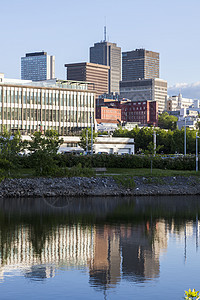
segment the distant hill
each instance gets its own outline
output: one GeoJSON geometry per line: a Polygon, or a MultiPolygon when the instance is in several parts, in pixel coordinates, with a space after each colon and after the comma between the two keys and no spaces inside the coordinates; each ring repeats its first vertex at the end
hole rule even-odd
{"type": "Polygon", "coordinates": [[[176,85],[168,87],[168,95],[172,96],[175,95],[179,95],[177,94],[181,93],[183,97],[187,98],[196,99],[200,99],[200,81],[195,83],[190,84],[182,83],[177,83],[176,85]]]}

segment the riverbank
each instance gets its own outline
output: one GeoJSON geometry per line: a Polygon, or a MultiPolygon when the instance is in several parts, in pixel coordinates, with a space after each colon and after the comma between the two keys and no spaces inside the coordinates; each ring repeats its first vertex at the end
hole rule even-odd
{"type": "Polygon", "coordinates": [[[0,198],[13,197],[48,197],[71,196],[106,196],[147,195],[196,195],[200,194],[200,179],[195,176],[191,176],[187,177],[183,176],[169,177],[148,177],[134,176],[135,188],[128,188],[121,185],[111,176],[106,176],[104,177],[93,177],[89,178],[83,177],[61,178],[35,178],[13,179],[5,179],[0,184],[0,198]]]}

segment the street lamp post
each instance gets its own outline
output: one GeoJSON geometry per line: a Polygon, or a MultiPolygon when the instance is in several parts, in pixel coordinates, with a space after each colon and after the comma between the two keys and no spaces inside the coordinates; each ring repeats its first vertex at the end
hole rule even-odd
{"type": "Polygon", "coordinates": [[[92,114],[90,118],[91,118],[91,156],[93,153],[93,119],[92,114]]]}
{"type": "Polygon", "coordinates": [[[153,133],[153,137],[154,147],[154,157],[156,154],[156,133],[154,129],[153,133]]]}
{"type": "Polygon", "coordinates": [[[185,125],[184,138],[184,154],[186,157],[186,115],[185,117],[185,125]]]}
{"type": "Polygon", "coordinates": [[[196,134],[196,172],[198,172],[198,140],[199,136],[197,135],[197,131],[196,134]]]}
{"type": "Polygon", "coordinates": [[[86,129],[86,152],[88,155],[88,129],[86,129]]]}

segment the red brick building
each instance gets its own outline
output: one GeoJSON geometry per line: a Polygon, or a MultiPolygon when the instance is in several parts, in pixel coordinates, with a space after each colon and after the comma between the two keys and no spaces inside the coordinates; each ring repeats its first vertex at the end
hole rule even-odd
{"type": "Polygon", "coordinates": [[[105,106],[99,106],[97,107],[96,108],[96,119],[111,120],[117,121],[117,120],[121,121],[121,109],[119,108],[112,108],[105,106]]]}
{"type": "Polygon", "coordinates": [[[97,119],[101,119],[118,120],[126,122],[138,122],[145,125],[149,124],[156,125],[158,120],[158,103],[155,101],[141,101],[135,102],[128,100],[121,100],[123,101],[110,100],[109,102],[107,98],[105,102],[101,100],[102,101],[97,100],[96,111],[96,117],[97,119]],[[121,109],[121,119],[119,116],[119,112],[121,109]]]}
{"type": "Polygon", "coordinates": [[[120,104],[121,111],[122,121],[129,122],[139,122],[142,124],[150,124],[155,125],[157,124],[158,114],[158,105],[156,101],[148,101],[134,102],[130,101],[132,102],[127,102],[120,104]]]}

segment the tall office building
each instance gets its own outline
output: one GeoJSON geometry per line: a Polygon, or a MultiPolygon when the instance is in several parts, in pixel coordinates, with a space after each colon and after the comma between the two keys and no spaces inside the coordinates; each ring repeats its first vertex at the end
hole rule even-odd
{"type": "Polygon", "coordinates": [[[122,53],[122,80],[125,81],[143,79],[150,79],[159,78],[159,53],[142,49],[136,49],[136,50],[125,52],[122,53]]]}
{"type": "Polygon", "coordinates": [[[90,62],[92,63],[110,66],[109,75],[109,93],[119,93],[119,83],[121,79],[121,48],[117,47],[116,43],[107,42],[106,39],[105,40],[98,43],[95,43],[93,47],[90,47],[90,62]]]}
{"type": "MultiPolygon", "coordinates": [[[[140,101],[156,101],[158,105],[158,113],[162,113],[166,108],[167,100],[167,81],[160,79],[157,78],[153,79],[145,79],[139,80],[125,81],[121,81],[120,84],[120,96],[124,98],[131,99],[129,100],[137,102],[140,101]]],[[[138,111],[138,115],[143,112],[138,111]]]]}
{"type": "Polygon", "coordinates": [[[47,80],[55,78],[55,56],[50,56],[49,54],[48,56],[46,52],[37,52],[33,53],[27,53],[26,56],[21,58],[21,79],[23,80],[27,80],[38,81],[47,80]]]}
{"type": "Polygon", "coordinates": [[[67,67],[67,79],[70,80],[75,80],[89,82],[94,84],[94,88],[96,92],[96,97],[103,94],[108,93],[108,74],[110,67],[108,66],[103,65],[84,62],[83,63],[65,64],[65,67],[67,67]]]}

